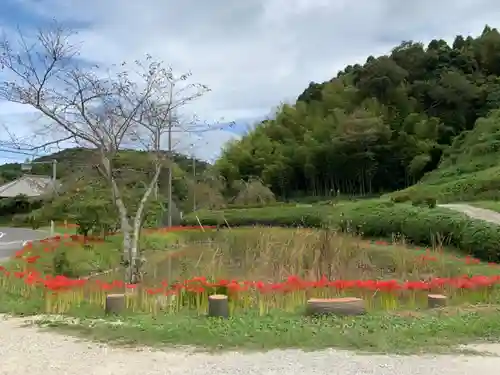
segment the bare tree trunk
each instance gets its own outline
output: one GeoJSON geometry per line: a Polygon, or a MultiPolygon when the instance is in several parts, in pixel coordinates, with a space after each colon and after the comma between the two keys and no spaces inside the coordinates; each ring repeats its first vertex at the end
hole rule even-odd
{"type": "Polygon", "coordinates": [[[112,174],[111,164],[109,158],[104,155],[101,155],[101,160],[104,167],[105,176],[111,186],[112,193],[114,202],[120,217],[120,227],[123,237],[123,260],[125,264],[125,280],[130,283],[134,283],[134,261],[137,257],[133,245],[133,235],[127,210],[122,198],[121,193],[115,180],[112,174]]]}
{"type": "Polygon", "coordinates": [[[140,202],[134,218],[133,227],[133,235],[131,239],[130,252],[131,255],[129,259],[132,267],[131,270],[131,275],[130,282],[134,283],[139,282],[140,278],[140,267],[139,246],[140,233],[142,228],[142,219],[145,207],[147,203],[157,184],[158,179],[161,171],[161,164],[157,164],[155,174],[153,178],[150,182],[140,202]]]}

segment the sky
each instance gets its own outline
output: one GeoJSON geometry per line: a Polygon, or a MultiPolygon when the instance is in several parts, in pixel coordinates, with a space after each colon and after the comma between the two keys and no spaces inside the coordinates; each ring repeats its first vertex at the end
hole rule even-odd
{"type": "MultiPolygon", "coordinates": [[[[204,133],[201,137],[185,136],[177,140],[178,151],[211,161],[215,159],[226,142],[238,138],[259,121],[273,114],[280,103],[293,101],[311,81],[322,82],[333,77],[348,64],[363,63],[368,56],[386,54],[403,40],[427,42],[435,38],[451,41],[457,35],[478,35],[486,23],[495,28],[500,22],[500,2],[491,0],[417,0],[410,2],[395,0],[180,0],[2,0],[0,20],[3,31],[9,32],[18,27],[27,35],[53,18],[78,31],[82,59],[102,66],[143,58],[147,53],[165,62],[180,74],[191,71],[193,81],[207,85],[212,91],[190,105],[189,111],[206,123],[218,123],[217,130],[204,133]],[[219,126],[231,122],[233,126],[219,126]]],[[[34,126],[43,124],[44,119],[22,106],[0,103],[0,123],[16,136],[26,136],[34,126]]],[[[0,151],[0,163],[24,160],[25,156],[0,151]]],[[[8,135],[0,128],[0,141],[8,135]]]]}

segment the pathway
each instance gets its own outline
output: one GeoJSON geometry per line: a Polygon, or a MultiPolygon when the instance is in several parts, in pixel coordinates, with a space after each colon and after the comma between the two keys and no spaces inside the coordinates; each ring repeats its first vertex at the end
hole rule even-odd
{"type": "Polygon", "coordinates": [[[168,349],[162,351],[115,348],[100,344],[87,342],[48,331],[42,331],[33,326],[22,327],[26,320],[16,318],[0,320],[0,375],[34,374],[55,375],[158,375],[162,374],[181,375],[205,375],[209,374],[226,375],[269,375],[273,374],[302,375],[333,375],[470,375],[480,373],[486,375],[498,373],[500,366],[500,356],[474,356],[458,355],[436,356],[416,356],[362,355],[347,351],[333,350],[313,352],[305,352],[294,350],[280,350],[264,353],[252,353],[244,354],[235,352],[218,354],[194,352],[184,349],[168,349]]]}
{"type": "Polygon", "coordinates": [[[0,260],[6,259],[13,255],[16,251],[20,249],[26,241],[32,241],[42,239],[48,237],[50,233],[46,231],[40,230],[35,230],[24,228],[0,227],[0,260]]]}
{"type": "Polygon", "coordinates": [[[464,213],[469,216],[469,217],[486,221],[496,224],[500,225],[500,213],[491,210],[480,208],[475,207],[467,204],[440,204],[439,207],[446,208],[464,213]]]}

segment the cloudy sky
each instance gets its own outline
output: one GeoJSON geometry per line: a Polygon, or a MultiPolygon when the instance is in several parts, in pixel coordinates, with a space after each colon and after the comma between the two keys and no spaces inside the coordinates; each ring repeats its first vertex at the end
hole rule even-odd
{"type": "MultiPolygon", "coordinates": [[[[386,53],[403,40],[428,41],[434,38],[453,39],[456,34],[477,35],[487,23],[494,27],[500,23],[500,2],[491,0],[417,0],[412,2],[396,0],[157,0],[2,0],[1,23],[4,30],[9,31],[18,26],[27,34],[54,17],[67,25],[79,29],[83,59],[102,64],[109,64],[140,59],[149,54],[168,63],[179,73],[192,71],[194,81],[208,85],[212,91],[188,108],[205,122],[235,122],[235,127],[204,133],[202,139],[188,139],[181,142],[179,151],[192,152],[204,159],[213,160],[225,142],[238,136],[259,119],[272,114],[274,108],[282,102],[293,100],[312,81],[323,81],[331,78],[346,65],[365,61],[367,56],[386,53]]],[[[26,134],[41,119],[23,107],[0,102],[0,122],[17,134],[26,134]]],[[[0,152],[0,162],[25,156],[0,152]]]]}

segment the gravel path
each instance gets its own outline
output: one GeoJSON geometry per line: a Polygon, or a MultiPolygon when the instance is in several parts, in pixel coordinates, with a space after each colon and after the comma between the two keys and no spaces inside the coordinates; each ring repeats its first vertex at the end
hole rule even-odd
{"type": "Polygon", "coordinates": [[[466,204],[443,204],[438,206],[441,207],[446,208],[464,213],[469,216],[469,217],[486,221],[496,224],[500,225],[500,213],[495,212],[491,210],[476,207],[466,204]]]}
{"type": "Polygon", "coordinates": [[[305,352],[290,350],[245,354],[233,352],[216,355],[176,349],[162,351],[113,348],[100,344],[87,342],[48,331],[43,331],[33,326],[22,327],[27,320],[15,318],[0,320],[0,375],[36,374],[53,375],[157,375],[161,374],[184,375],[265,375],[269,374],[304,375],[312,374],[345,375],[465,375],[479,374],[486,375],[498,373],[500,366],[500,357],[492,356],[418,356],[407,357],[372,355],[359,355],[351,352],[331,350],[316,352],[305,352]]]}

